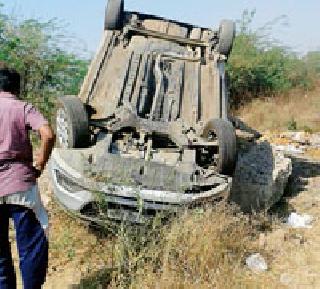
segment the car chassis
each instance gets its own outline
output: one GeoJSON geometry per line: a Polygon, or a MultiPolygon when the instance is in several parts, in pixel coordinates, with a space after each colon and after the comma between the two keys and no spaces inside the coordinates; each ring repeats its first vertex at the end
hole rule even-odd
{"type": "Polygon", "coordinates": [[[236,140],[234,128],[228,120],[228,98],[226,86],[225,65],[232,47],[236,27],[232,21],[223,20],[218,31],[144,14],[124,11],[123,0],[109,0],[106,11],[105,30],[100,47],[90,66],[78,97],[66,96],[60,98],[56,118],[57,138],[59,146],[53,153],[50,164],[50,171],[56,198],[65,207],[82,218],[95,221],[102,219],[98,196],[102,196],[106,204],[104,213],[108,218],[139,223],[159,211],[166,211],[218,199],[225,196],[229,191],[236,159],[236,140]]]}

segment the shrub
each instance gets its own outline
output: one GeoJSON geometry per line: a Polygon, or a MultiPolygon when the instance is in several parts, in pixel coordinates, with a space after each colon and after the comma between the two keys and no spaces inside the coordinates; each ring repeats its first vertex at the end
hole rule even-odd
{"type": "Polygon", "coordinates": [[[86,72],[88,61],[62,49],[59,45],[67,36],[62,35],[57,20],[51,20],[46,22],[42,22],[34,19],[19,21],[13,18],[10,18],[0,12],[0,61],[6,62],[19,71],[22,77],[22,84],[21,97],[34,103],[48,116],[52,113],[55,99],[58,94],[77,94],[83,78],[86,72]]]}
{"type": "Polygon", "coordinates": [[[163,226],[155,220],[151,226],[137,228],[121,227],[115,247],[115,264],[118,269],[114,271],[110,288],[257,288],[264,282],[257,282],[248,277],[244,265],[245,258],[253,252],[259,250],[256,241],[259,235],[259,231],[273,224],[263,216],[255,216],[251,218],[242,214],[235,208],[222,203],[218,206],[203,208],[203,210],[188,210],[163,226]],[[254,285],[246,287],[250,282],[254,285]]]}
{"type": "Polygon", "coordinates": [[[298,126],[297,127],[297,123],[295,119],[294,118],[290,118],[292,119],[288,122],[287,126],[288,130],[292,131],[296,131],[298,126]]]}
{"type": "Polygon", "coordinates": [[[309,51],[303,58],[303,60],[308,69],[308,73],[310,77],[317,78],[319,78],[320,74],[320,51],[309,51]]]}
{"type": "Polygon", "coordinates": [[[311,84],[311,79],[307,73],[307,64],[288,48],[284,47],[270,38],[270,34],[274,25],[277,25],[284,18],[280,17],[268,23],[263,27],[256,30],[251,30],[251,24],[255,15],[255,11],[251,12],[245,11],[242,16],[241,20],[238,21],[238,33],[235,40],[234,47],[227,66],[232,105],[238,106],[251,100],[252,98],[270,96],[285,92],[293,88],[300,87],[308,88],[311,84]]]}

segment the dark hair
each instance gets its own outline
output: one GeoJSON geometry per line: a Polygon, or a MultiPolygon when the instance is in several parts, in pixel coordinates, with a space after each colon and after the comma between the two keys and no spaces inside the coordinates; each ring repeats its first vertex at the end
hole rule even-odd
{"type": "Polygon", "coordinates": [[[20,90],[20,84],[21,78],[19,73],[15,70],[10,68],[4,63],[0,63],[0,91],[11,92],[9,93],[15,94],[19,94],[20,90]]]}

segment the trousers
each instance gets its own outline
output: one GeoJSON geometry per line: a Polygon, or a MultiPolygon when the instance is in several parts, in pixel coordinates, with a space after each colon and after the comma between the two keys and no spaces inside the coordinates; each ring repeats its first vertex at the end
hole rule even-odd
{"type": "Polygon", "coordinates": [[[0,289],[16,289],[16,278],[13,263],[9,238],[9,219],[13,220],[16,233],[16,238],[19,256],[19,262],[23,283],[24,289],[41,289],[46,277],[48,265],[48,240],[45,233],[34,212],[34,211],[26,207],[18,205],[2,204],[0,207],[0,289]]]}

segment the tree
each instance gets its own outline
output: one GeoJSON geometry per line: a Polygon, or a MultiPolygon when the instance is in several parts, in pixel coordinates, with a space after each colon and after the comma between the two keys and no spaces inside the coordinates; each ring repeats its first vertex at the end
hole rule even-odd
{"type": "Polygon", "coordinates": [[[238,30],[233,49],[227,66],[229,78],[229,82],[232,104],[238,106],[256,97],[272,96],[279,93],[284,92],[296,87],[309,87],[312,80],[308,77],[306,64],[293,52],[289,48],[285,47],[271,37],[272,31],[275,25],[279,24],[285,17],[281,16],[267,23],[262,27],[256,30],[252,29],[252,24],[255,16],[255,12],[244,11],[242,17],[238,22],[238,30]]]}
{"type": "Polygon", "coordinates": [[[320,51],[310,51],[305,55],[303,59],[306,64],[308,68],[308,72],[310,73],[312,77],[316,77],[319,78],[320,74],[320,51]]]}
{"type": "Polygon", "coordinates": [[[21,97],[37,104],[44,113],[48,116],[52,113],[56,96],[63,94],[77,94],[82,81],[87,70],[88,60],[80,58],[73,54],[62,49],[59,45],[66,36],[62,35],[56,19],[44,22],[34,19],[19,21],[0,13],[0,60],[10,64],[11,66],[19,71],[22,77],[22,82],[21,97]]]}

